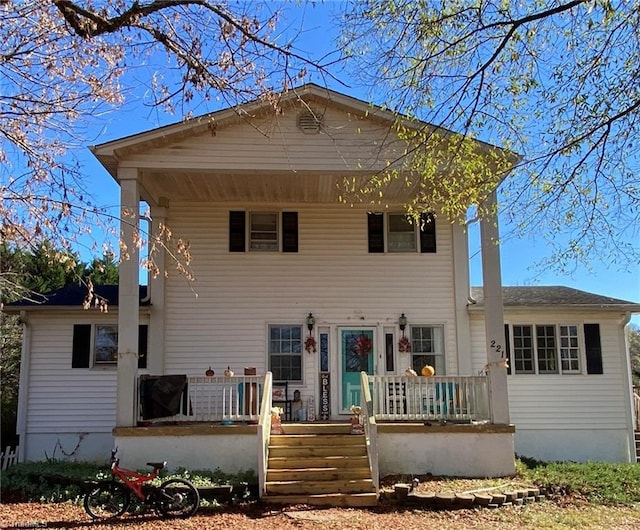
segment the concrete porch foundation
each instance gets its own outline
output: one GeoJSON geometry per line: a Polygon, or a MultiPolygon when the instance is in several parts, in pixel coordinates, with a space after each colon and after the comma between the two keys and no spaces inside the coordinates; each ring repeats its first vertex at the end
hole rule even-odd
{"type": "MultiPolygon", "coordinates": [[[[515,471],[514,446],[514,425],[428,425],[404,423],[378,424],[378,454],[380,475],[399,474],[426,474],[473,477],[496,477],[513,475],[515,471]]],[[[167,460],[169,470],[184,467],[192,470],[205,469],[217,469],[229,473],[252,470],[257,473],[257,426],[240,424],[229,426],[222,426],[218,424],[195,424],[189,425],[138,427],[121,427],[114,429],[114,444],[118,447],[122,465],[136,469],[144,466],[146,461],[167,460]]],[[[282,424],[286,434],[287,424],[282,424]]]]}

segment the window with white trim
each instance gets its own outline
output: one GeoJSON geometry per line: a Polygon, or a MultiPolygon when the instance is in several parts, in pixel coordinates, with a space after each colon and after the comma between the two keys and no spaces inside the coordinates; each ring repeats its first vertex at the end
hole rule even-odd
{"type": "Polygon", "coordinates": [[[373,254],[389,252],[393,253],[406,252],[436,253],[436,232],[435,215],[431,213],[421,213],[418,219],[407,217],[406,213],[393,213],[367,212],[368,252],[373,254]]]}
{"type": "Polygon", "coordinates": [[[434,367],[437,375],[445,375],[444,335],[442,326],[410,326],[412,364],[412,368],[419,374],[425,365],[430,365],[434,367]]]}
{"type": "Polygon", "coordinates": [[[256,250],[277,251],[279,247],[278,238],[278,214],[274,212],[250,212],[250,250],[256,250]]]}
{"type": "Polygon", "coordinates": [[[522,325],[513,325],[513,341],[514,345],[513,352],[514,360],[513,364],[515,373],[535,373],[534,366],[534,355],[532,326],[522,325]]]}
{"type": "Polygon", "coordinates": [[[538,373],[558,373],[557,352],[556,341],[555,326],[551,325],[536,325],[536,338],[538,365],[538,373]]]}
{"type": "Polygon", "coordinates": [[[576,373],[580,373],[580,352],[578,336],[578,327],[575,325],[560,325],[560,352],[561,368],[564,373],[571,372],[576,373]]]}
{"type": "Polygon", "coordinates": [[[285,381],[302,382],[302,326],[283,326],[273,325],[269,327],[269,370],[272,372],[274,381],[285,381]]]}
{"type": "Polygon", "coordinates": [[[541,374],[582,373],[582,359],[583,357],[579,337],[580,329],[579,325],[536,324],[538,325],[511,325],[512,344],[511,353],[513,370],[514,374],[541,374]]]}
{"type": "MultiPolygon", "coordinates": [[[[72,357],[71,364],[72,368],[113,367],[117,366],[118,338],[118,325],[113,323],[89,323],[85,324],[75,324],[73,328],[72,349],[72,357]]],[[[140,324],[138,334],[138,368],[147,368],[148,324],[140,324]]]]}
{"type": "Polygon", "coordinates": [[[415,252],[417,248],[417,242],[415,225],[409,217],[405,214],[392,214],[388,214],[387,233],[387,248],[388,252],[415,252]]]}
{"type": "Polygon", "coordinates": [[[118,337],[118,325],[95,325],[94,348],[94,365],[117,364],[118,337]]]}

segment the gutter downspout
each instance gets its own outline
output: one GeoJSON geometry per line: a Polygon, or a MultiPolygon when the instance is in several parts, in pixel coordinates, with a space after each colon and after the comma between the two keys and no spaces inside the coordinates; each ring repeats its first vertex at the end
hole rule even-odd
{"type": "Polygon", "coordinates": [[[631,319],[631,313],[628,312],[623,315],[619,322],[619,340],[622,347],[621,355],[624,357],[621,360],[626,372],[626,376],[624,379],[624,392],[627,397],[625,400],[625,409],[626,422],[629,427],[628,429],[629,459],[629,463],[636,463],[635,432],[634,403],[631,362],[629,352],[629,347],[625,330],[631,319]]]}

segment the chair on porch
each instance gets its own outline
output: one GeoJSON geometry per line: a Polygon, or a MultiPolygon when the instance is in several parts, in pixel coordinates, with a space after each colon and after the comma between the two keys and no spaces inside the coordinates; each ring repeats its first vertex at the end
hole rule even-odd
{"type": "Polygon", "coordinates": [[[288,382],[272,382],[272,405],[275,407],[282,407],[283,409],[285,421],[292,421],[292,406],[293,400],[290,400],[288,396],[288,382]]]}
{"type": "Polygon", "coordinates": [[[431,394],[423,399],[423,412],[431,414],[437,414],[448,415],[450,411],[454,411],[460,408],[459,390],[458,385],[452,382],[442,382],[440,383],[435,383],[434,388],[431,394]]]}
{"type": "Polygon", "coordinates": [[[392,415],[401,415],[407,413],[406,384],[398,382],[388,383],[388,390],[386,400],[386,413],[392,415]]]}

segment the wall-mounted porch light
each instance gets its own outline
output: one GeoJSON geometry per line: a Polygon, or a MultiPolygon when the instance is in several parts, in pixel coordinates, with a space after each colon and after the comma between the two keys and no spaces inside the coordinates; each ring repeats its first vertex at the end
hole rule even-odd
{"type": "Polygon", "coordinates": [[[407,318],[404,313],[402,313],[398,321],[400,330],[402,331],[403,337],[407,324],[407,318]]]}
{"type": "Polygon", "coordinates": [[[309,331],[309,333],[311,333],[313,329],[315,323],[315,319],[312,314],[311,311],[308,316],[306,318],[306,324],[309,331]]]}

